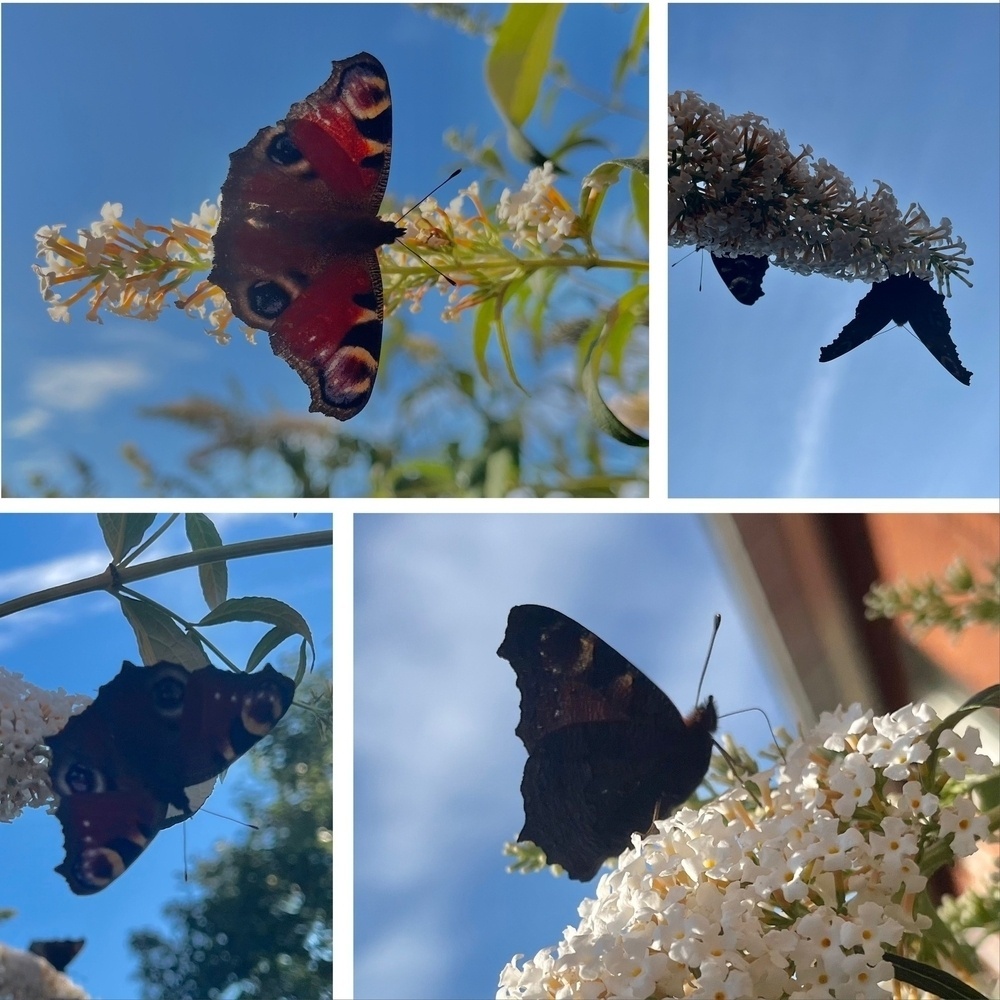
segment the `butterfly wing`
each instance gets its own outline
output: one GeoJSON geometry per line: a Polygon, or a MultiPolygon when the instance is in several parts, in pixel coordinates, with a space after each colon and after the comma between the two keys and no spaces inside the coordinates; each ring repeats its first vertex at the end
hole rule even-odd
{"type": "Polygon", "coordinates": [[[32,953],[44,958],[58,972],[62,972],[82,949],[85,943],[85,939],[64,939],[62,940],[40,940],[32,941],[28,950],[32,953]]]}
{"type": "Polygon", "coordinates": [[[892,276],[881,282],[875,283],[858,304],[855,317],[832,343],[821,349],[820,362],[826,362],[839,357],[873,337],[891,322],[901,325],[909,323],[920,340],[945,369],[963,384],[970,385],[972,374],[961,364],[956,346],[950,336],[950,320],[944,305],[944,296],[933,289],[930,283],[913,274],[892,276]]]}
{"type": "Polygon", "coordinates": [[[181,780],[186,788],[214,778],[271,732],[290,707],[295,689],[293,681],[268,665],[255,673],[238,673],[207,666],[191,674],[185,697],[184,711],[180,723],[181,780]]]}
{"type": "Polygon", "coordinates": [[[529,753],[521,785],[526,821],[518,839],[532,841],[543,849],[549,862],[559,864],[576,880],[590,880],[605,859],[626,849],[633,832],[646,832],[656,815],[665,815],[691,795],[708,770],[715,719],[714,705],[709,701],[711,716],[698,714],[689,726],[667,696],[641,672],[596,635],[553,608],[525,604],[511,609],[504,641],[497,654],[511,662],[521,694],[521,716],[516,731],[529,753]]]}
{"type": "Polygon", "coordinates": [[[562,727],[549,733],[527,758],[521,785],[526,821],[517,839],[535,843],[543,849],[549,864],[560,864],[574,880],[590,881],[606,859],[618,855],[629,846],[633,832],[646,833],[657,816],[666,816],[689,797],[707,770],[711,744],[707,743],[704,769],[692,786],[681,776],[685,766],[676,759],[679,748],[687,743],[683,723],[671,740],[649,722],[599,721],[562,727]],[[667,792],[665,786],[674,784],[676,778],[684,785],[667,792]]]}
{"type": "Polygon", "coordinates": [[[361,411],[370,396],[378,366],[383,316],[381,276],[375,249],[394,240],[404,230],[376,216],[387,184],[391,149],[391,102],[385,70],[375,57],[362,53],[334,64],[331,76],[315,93],[293,106],[279,125],[261,130],[247,146],[232,154],[229,174],[222,190],[222,214],[214,241],[216,261],[208,279],[223,288],[236,316],[248,325],[268,332],[273,352],[288,362],[311,389],[311,410],[345,420],[361,411]]]}
{"type": "Polygon", "coordinates": [[[724,257],[711,254],[712,262],[731,293],[737,301],[748,306],[753,304],[765,294],[762,287],[763,278],[769,264],[767,256],[758,257],[749,255],[739,255],[735,257],[724,257]]]}
{"type": "Polygon", "coordinates": [[[839,357],[872,338],[894,320],[894,316],[899,308],[899,296],[892,279],[874,284],[857,305],[855,317],[842,330],[835,340],[821,349],[819,360],[824,363],[839,357]]]}
{"type": "Polygon", "coordinates": [[[93,894],[103,889],[122,874],[146,848],[162,827],[167,805],[142,789],[127,791],[110,791],[99,794],[85,793],[61,796],[56,814],[63,827],[66,858],[55,870],[64,876],[71,890],[78,895],[93,894]]]}
{"type": "Polygon", "coordinates": [[[959,357],[956,346],[950,335],[951,323],[945,307],[945,297],[934,289],[929,282],[912,275],[907,275],[899,280],[908,282],[905,293],[906,319],[922,343],[938,361],[952,376],[965,385],[970,385],[973,374],[964,367],[959,357]]]}
{"type": "Polygon", "coordinates": [[[96,700],[47,741],[52,751],[51,780],[59,801],[56,814],[62,824],[67,858],[56,870],[63,874],[75,894],[99,892],[128,868],[161,829],[189,818],[206,800],[216,776],[263,737],[289,709],[295,684],[268,666],[254,674],[234,674],[208,665],[194,673],[168,661],[141,668],[126,661],[118,675],[100,688],[96,700]]]}

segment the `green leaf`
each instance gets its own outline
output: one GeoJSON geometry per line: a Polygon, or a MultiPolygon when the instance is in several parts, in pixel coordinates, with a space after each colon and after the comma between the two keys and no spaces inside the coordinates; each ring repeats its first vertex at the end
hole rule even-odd
{"type": "Polygon", "coordinates": [[[649,21],[649,4],[640,4],[639,12],[628,47],[621,54],[616,65],[614,77],[614,84],[616,88],[620,87],[628,71],[632,68],[640,66],[648,51],[649,21]]]}
{"type": "MultiPolygon", "coordinates": [[[[203,595],[210,610],[225,601],[228,593],[228,569],[226,560],[220,560],[215,562],[202,564],[197,568],[203,595]]],[[[185,526],[187,535],[193,551],[222,546],[223,542],[213,522],[204,514],[194,513],[185,515],[185,526]]]]}
{"type": "Polygon", "coordinates": [[[602,359],[607,349],[621,334],[620,323],[630,324],[632,298],[639,289],[633,289],[609,311],[604,327],[590,346],[584,362],[581,375],[582,387],[593,419],[598,428],[623,443],[637,447],[648,447],[649,441],[623,424],[608,407],[600,394],[599,381],[602,368],[602,359]]]}
{"type": "MultiPolygon", "coordinates": [[[[602,162],[597,166],[583,179],[581,187],[579,216],[588,230],[592,230],[609,188],[618,182],[622,171],[627,170],[643,179],[637,181],[634,175],[631,181],[633,197],[635,203],[635,183],[645,183],[647,202],[648,200],[648,184],[649,162],[648,158],[618,158],[602,162]]],[[[648,203],[646,212],[647,218],[646,225],[648,228],[648,203]]]]}
{"type": "Polygon", "coordinates": [[[256,644],[247,661],[247,671],[253,671],[258,665],[264,661],[268,654],[288,638],[294,634],[285,627],[278,625],[269,630],[256,644]]]}
{"type": "Polygon", "coordinates": [[[962,706],[947,716],[931,733],[928,738],[928,742],[932,748],[936,748],[941,734],[945,729],[953,729],[958,722],[971,713],[984,708],[1000,709],[1000,684],[989,687],[975,694],[965,701],[962,706]]]}
{"type": "Polygon", "coordinates": [[[481,304],[476,311],[473,330],[473,341],[474,355],[479,372],[486,383],[490,385],[490,377],[486,354],[493,326],[494,310],[493,304],[487,301],[481,304]]]}
{"type": "Polygon", "coordinates": [[[105,542],[114,562],[118,563],[124,556],[141,542],[146,531],[156,518],[157,514],[129,514],[98,513],[97,518],[103,534],[105,542]]]}
{"type": "Polygon", "coordinates": [[[927,964],[886,951],[883,955],[884,959],[893,965],[896,979],[930,993],[945,1000],[988,1000],[985,996],[961,980],[950,974],[927,964]]]}
{"type": "Polygon", "coordinates": [[[202,626],[216,625],[234,621],[251,622],[264,622],[285,629],[289,635],[299,634],[307,641],[315,659],[315,646],[308,624],[300,614],[288,605],[273,598],[259,597],[244,597],[228,599],[204,616],[198,624],[202,626]]]}
{"type": "Polygon", "coordinates": [[[509,376],[514,384],[523,392],[527,392],[519,381],[514,367],[512,355],[503,316],[504,305],[508,297],[518,289],[523,282],[522,278],[506,286],[506,287],[494,301],[494,320],[497,326],[498,342],[509,376]]]}
{"type": "Polygon", "coordinates": [[[179,664],[189,669],[200,669],[210,660],[195,637],[185,632],[170,615],[156,605],[144,600],[119,595],[118,598],[123,612],[136,637],[140,656],[144,664],[151,665],[163,660],[179,664]]]}
{"type": "Polygon", "coordinates": [[[649,176],[638,171],[633,171],[629,179],[631,195],[636,218],[647,239],[649,238],[649,176]]]}
{"type": "Polygon", "coordinates": [[[487,60],[486,77],[492,99],[505,120],[519,130],[534,108],[551,59],[557,27],[563,11],[563,4],[512,4],[500,25],[487,60]]]}

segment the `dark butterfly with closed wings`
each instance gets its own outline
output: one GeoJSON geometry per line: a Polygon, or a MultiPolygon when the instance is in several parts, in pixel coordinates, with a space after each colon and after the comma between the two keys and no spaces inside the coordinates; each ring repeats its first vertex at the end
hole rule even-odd
{"type": "Polygon", "coordinates": [[[765,294],[762,287],[764,275],[769,265],[768,258],[763,256],[739,255],[735,257],[724,257],[711,254],[713,264],[729,290],[737,301],[748,306],[753,304],[765,294]]]}
{"type": "Polygon", "coordinates": [[[56,815],[62,824],[67,858],[57,868],[75,894],[92,894],[105,888],[134,862],[160,830],[190,818],[206,800],[216,777],[272,730],[291,705],[295,684],[268,665],[254,673],[235,673],[208,666],[192,671],[165,661],[145,668],[125,662],[117,676],[100,688],[96,700],[47,740],[52,752],[51,781],[58,800],[56,815]]]}
{"type": "Polygon", "coordinates": [[[63,972],[69,964],[83,948],[85,943],[85,939],[62,939],[58,940],[36,940],[31,942],[28,951],[46,960],[58,972],[63,972]]]}
{"type": "Polygon", "coordinates": [[[633,833],[646,834],[655,819],[667,816],[691,796],[707,773],[718,716],[712,696],[685,720],[670,699],[650,680],[602,639],[562,613],[540,605],[521,605],[510,610],[505,637],[497,653],[512,665],[521,695],[520,720],[515,731],[529,752],[521,784],[526,819],[518,841],[531,841],[543,850],[549,864],[558,864],[575,880],[590,881],[604,861],[629,847],[633,833]]]}
{"type": "Polygon", "coordinates": [[[966,385],[970,385],[972,374],[962,364],[950,334],[951,322],[944,305],[945,297],[933,289],[930,283],[913,274],[893,276],[874,284],[857,306],[855,318],[846,325],[835,340],[821,350],[819,361],[826,362],[839,357],[872,338],[891,322],[901,326],[908,322],[918,338],[943,367],[956,379],[966,385]]]}

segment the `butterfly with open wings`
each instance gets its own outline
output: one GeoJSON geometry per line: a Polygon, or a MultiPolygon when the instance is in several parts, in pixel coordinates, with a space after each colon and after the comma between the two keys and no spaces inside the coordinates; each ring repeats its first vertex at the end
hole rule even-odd
{"type": "Polygon", "coordinates": [[[63,827],[66,858],[56,870],[63,875],[74,893],[84,895],[101,891],[122,874],[148,846],[159,831],[191,817],[205,802],[216,777],[272,730],[291,705],[295,683],[268,665],[254,673],[233,673],[208,665],[195,671],[164,661],[145,668],[126,662],[117,676],[101,687],[94,702],[47,740],[52,752],[51,781],[58,800],[56,815],[63,827]]]}
{"type": "Polygon", "coordinates": [[[232,154],[229,172],[222,189],[221,217],[214,239],[214,266],[208,279],[224,290],[235,315],[247,325],[268,332],[273,352],[294,368],[311,391],[310,409],[344,421],[360,413],[370,398],[378,368],[384,315],[381,273],[376,250],[392,242],[406,229],[377,217],[389,175],[392,134],[392,107],[386,71],[377,58],[363,52],[333,64],[331,76],[318,90],[293,106],[279,124],[261,129],[246,146],[232,154]]]}

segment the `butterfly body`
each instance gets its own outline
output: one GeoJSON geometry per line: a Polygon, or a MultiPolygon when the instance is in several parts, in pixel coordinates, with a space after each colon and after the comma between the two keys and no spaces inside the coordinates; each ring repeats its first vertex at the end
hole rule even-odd
{"type": "Polygon", "coordinates": [[[667,815],[690,797],[707,773],[718,715],[711,697],[685,721],[670,699],[650,680],[603,640],[556,610],[532,604],[511,608],[504,642],[497,652],[513,666],[521,696],[521,717],[515,732],[529,751],[521,786],[526,821],[518,840],[530,840],[542,848],[549,863],[561,865],[574,880],[589,881],[607,858],[628,848],[633,832],[645,833],[656,819],[667,815]]]}
{"type": "Polygon", "coordinates": [[[232,154],[229,173],[222,189],[222,214],[214,239],[215,263],[208,279],[224,290],[235,315],[249,326],[269,332],[271,348],[297,371],[311,391],[310,409],[344,421],[359,413],[370,397],[378,367],[384,310],[377,248],[392,242],[406,230],[377,216],[387,184],[391,150],[392,117],[389,87],[383,64],[367,53],[361,53],[334,63],[330,78],[313,94],[292,106],[283,122],[260,130],[248,145],[232,154]]]}
{"type": "Polygon", "coordinates": [[[52,751],[51,777],[59,802],[56,812],[63,828],[67,859],[57,868],[77,895],[98,892],[122,874],[162,829],[190,817],[206,800],[211,781],[273,728],[290,706],[295,684],[269,666],[254,674],[235,674],[208,666],[194,672],[166,662],[143,668],[126,662],[117,676],[101,687],[94,702],[48,741],[52,751]]]}
{"type": "Polygon", "coordinates": [[[950,334],[951,322],[944,305],[944,296],[933,289],[930,283],[913,274],[891,276],[883,281],[875,283],[858,304],[855,317],[843,329],[833,342],[821,349],[819,361],[826,362],[839,357],[872,338],[892,322],[899,326],[909,323],[920,340],[945,369],[963,384],[970,385],[972,374],[962,364],[950,334]]]}

